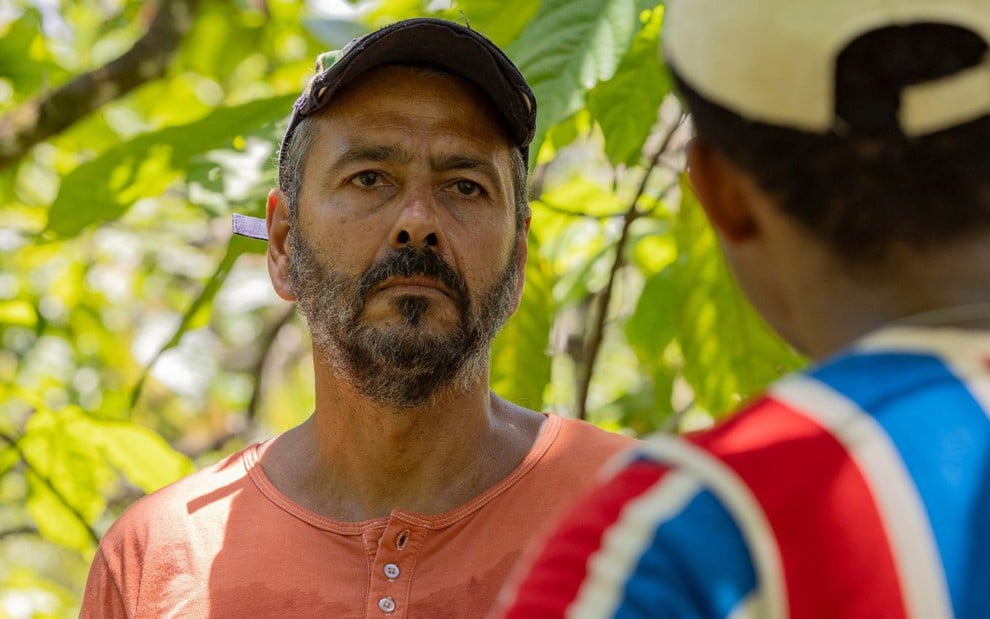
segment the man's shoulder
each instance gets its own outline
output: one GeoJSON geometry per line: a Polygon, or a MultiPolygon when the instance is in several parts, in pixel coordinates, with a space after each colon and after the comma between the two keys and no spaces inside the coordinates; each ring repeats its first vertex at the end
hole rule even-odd
{"type": "Polygon", "coordinates": [[[614,431],[607,430],[589,422],[572,418],[559,417],[551,413],[548,420],[559,419],[560,427],[560,432],[557,440],[566,443],[568,447],[576,445],[597,445],[604,449],[615,451],[637,444],[636,439],[614,431]]]}
{"type": "Polygon", "coordinates": [[[584,487],[599,474],[604,466],[622,452],[635,446],[639,442],[632,438],[609,431],[584,421],[548,414],[540,437],[527,459],[533,466],[533,472],[538,479],[553,479],[563,483],[584,487]]]}
{"type": "Polygon", "coordinates": [[[256,446],[252,446],[224,458],[216,463],[197,471],[139,499],[127,508],[105,535],[104,545],[126,543],[149,538],[153,534],[166,533],[178,523],[185,522],[190,515],[201,512],[205,515],[223,509],[224,504],[240,493],[245,483],[250,483],[245,455],[256,446]]]}

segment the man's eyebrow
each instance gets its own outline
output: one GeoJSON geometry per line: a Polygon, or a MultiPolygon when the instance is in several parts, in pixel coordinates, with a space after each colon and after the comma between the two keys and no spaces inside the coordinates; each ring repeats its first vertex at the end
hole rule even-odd
{"type": "Polygon", "coordinates": [[[485,158],[471,156],[462,154],[450,153],[443,154],[431,160],[431,164],[434,170],[442,171],[461,170],[476,170],[488,177],[492,183],[498,182],[499,176],[496,166],[489,160],[485,158]]]}
{"type": "Polygon", "coordinates": [[[354,163],[369,162],[375,163],[388,162],[405,162],[411,160],[411,155],[406,151],[396,146],[384,145],[357,144],[351,147],[341,154],[329,168],[328,173],[334,173],[354,163]]]}

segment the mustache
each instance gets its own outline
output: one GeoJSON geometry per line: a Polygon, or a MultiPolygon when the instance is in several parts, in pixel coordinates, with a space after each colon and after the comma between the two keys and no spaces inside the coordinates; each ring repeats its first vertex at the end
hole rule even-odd
{"type": "Polygon", "coordinates": [[[393,252],[371,267],[363,274],[358,282],[356,297],[363,302],[374,287],[392,277],[426,276],[437,280],[454,293],[455,299],[464,305],[468,299],[466,282],[443,258],[432,250],[410,247],[403,247],[393,252]]]}

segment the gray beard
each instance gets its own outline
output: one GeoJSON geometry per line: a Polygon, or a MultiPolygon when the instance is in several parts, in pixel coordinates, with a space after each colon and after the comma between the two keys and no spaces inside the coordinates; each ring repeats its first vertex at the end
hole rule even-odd
{"type": "Polygon", "coordinates": [[[319,265],[311,247],[292,226],[289,236],[291,263],[289,274],[291,287],[312,334],[314,351],[324,363],[366,397],[382,405],[398,408],[413,408],[423,406],[442,389],[451,388],[456,392],[464,392],[486,373],[491,342],[510,316],[512,295],[518,280],[516,265],[518,247],[514,244],[510,257],[495,283],[481,298],[478,307],[474,308],[465,281],[432,250],[404,248],[375,263],[359,277],[349,277],[319,265]],[[421,328],[421,323],[433,300],[417,296],[400,296],[392,301],[403,320],[403,325],[382,328],[364,323],[361,314],[368,297],[375,285],[391,276],[416,274],[436,277],[455,293],[459,316],[458,324],[447,333],[431,334],[421,328]]]}

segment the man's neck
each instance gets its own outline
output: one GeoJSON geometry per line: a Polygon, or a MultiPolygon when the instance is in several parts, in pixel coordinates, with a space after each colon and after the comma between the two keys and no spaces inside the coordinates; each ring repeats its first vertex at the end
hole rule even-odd
{"type": "Polygon", "coordinates": [[[904,325],[977,329],[990,329],[990,248],[990,237],[936,251],[918,252],[907,248],[893,251],[888,259],[873,272],[851,275],[834,265],[802,280],[793,290],[792,298],[797,299],[792,311],[801,343],[807,354],[818,359],[833,354],[869,332],[885,326],[904,325]]]}
{"type": "Polygon", "coordinates": [[[360,521],[386,516],[396,508],[423,514],[440,514],[464,504],[506,476],[527,455],[538,433],[543,417],[499,399],[487,389],[487,374],[468,390],[448,390],[433,397],[426,406],[408,409],[388,408],[369,400],[324,368],[317,367],[317,405],[314,413],[305,423],[277,438],[263,457],[262,466],[275,485],[291,499],[320,514],[342,521],[360,521]]]}

